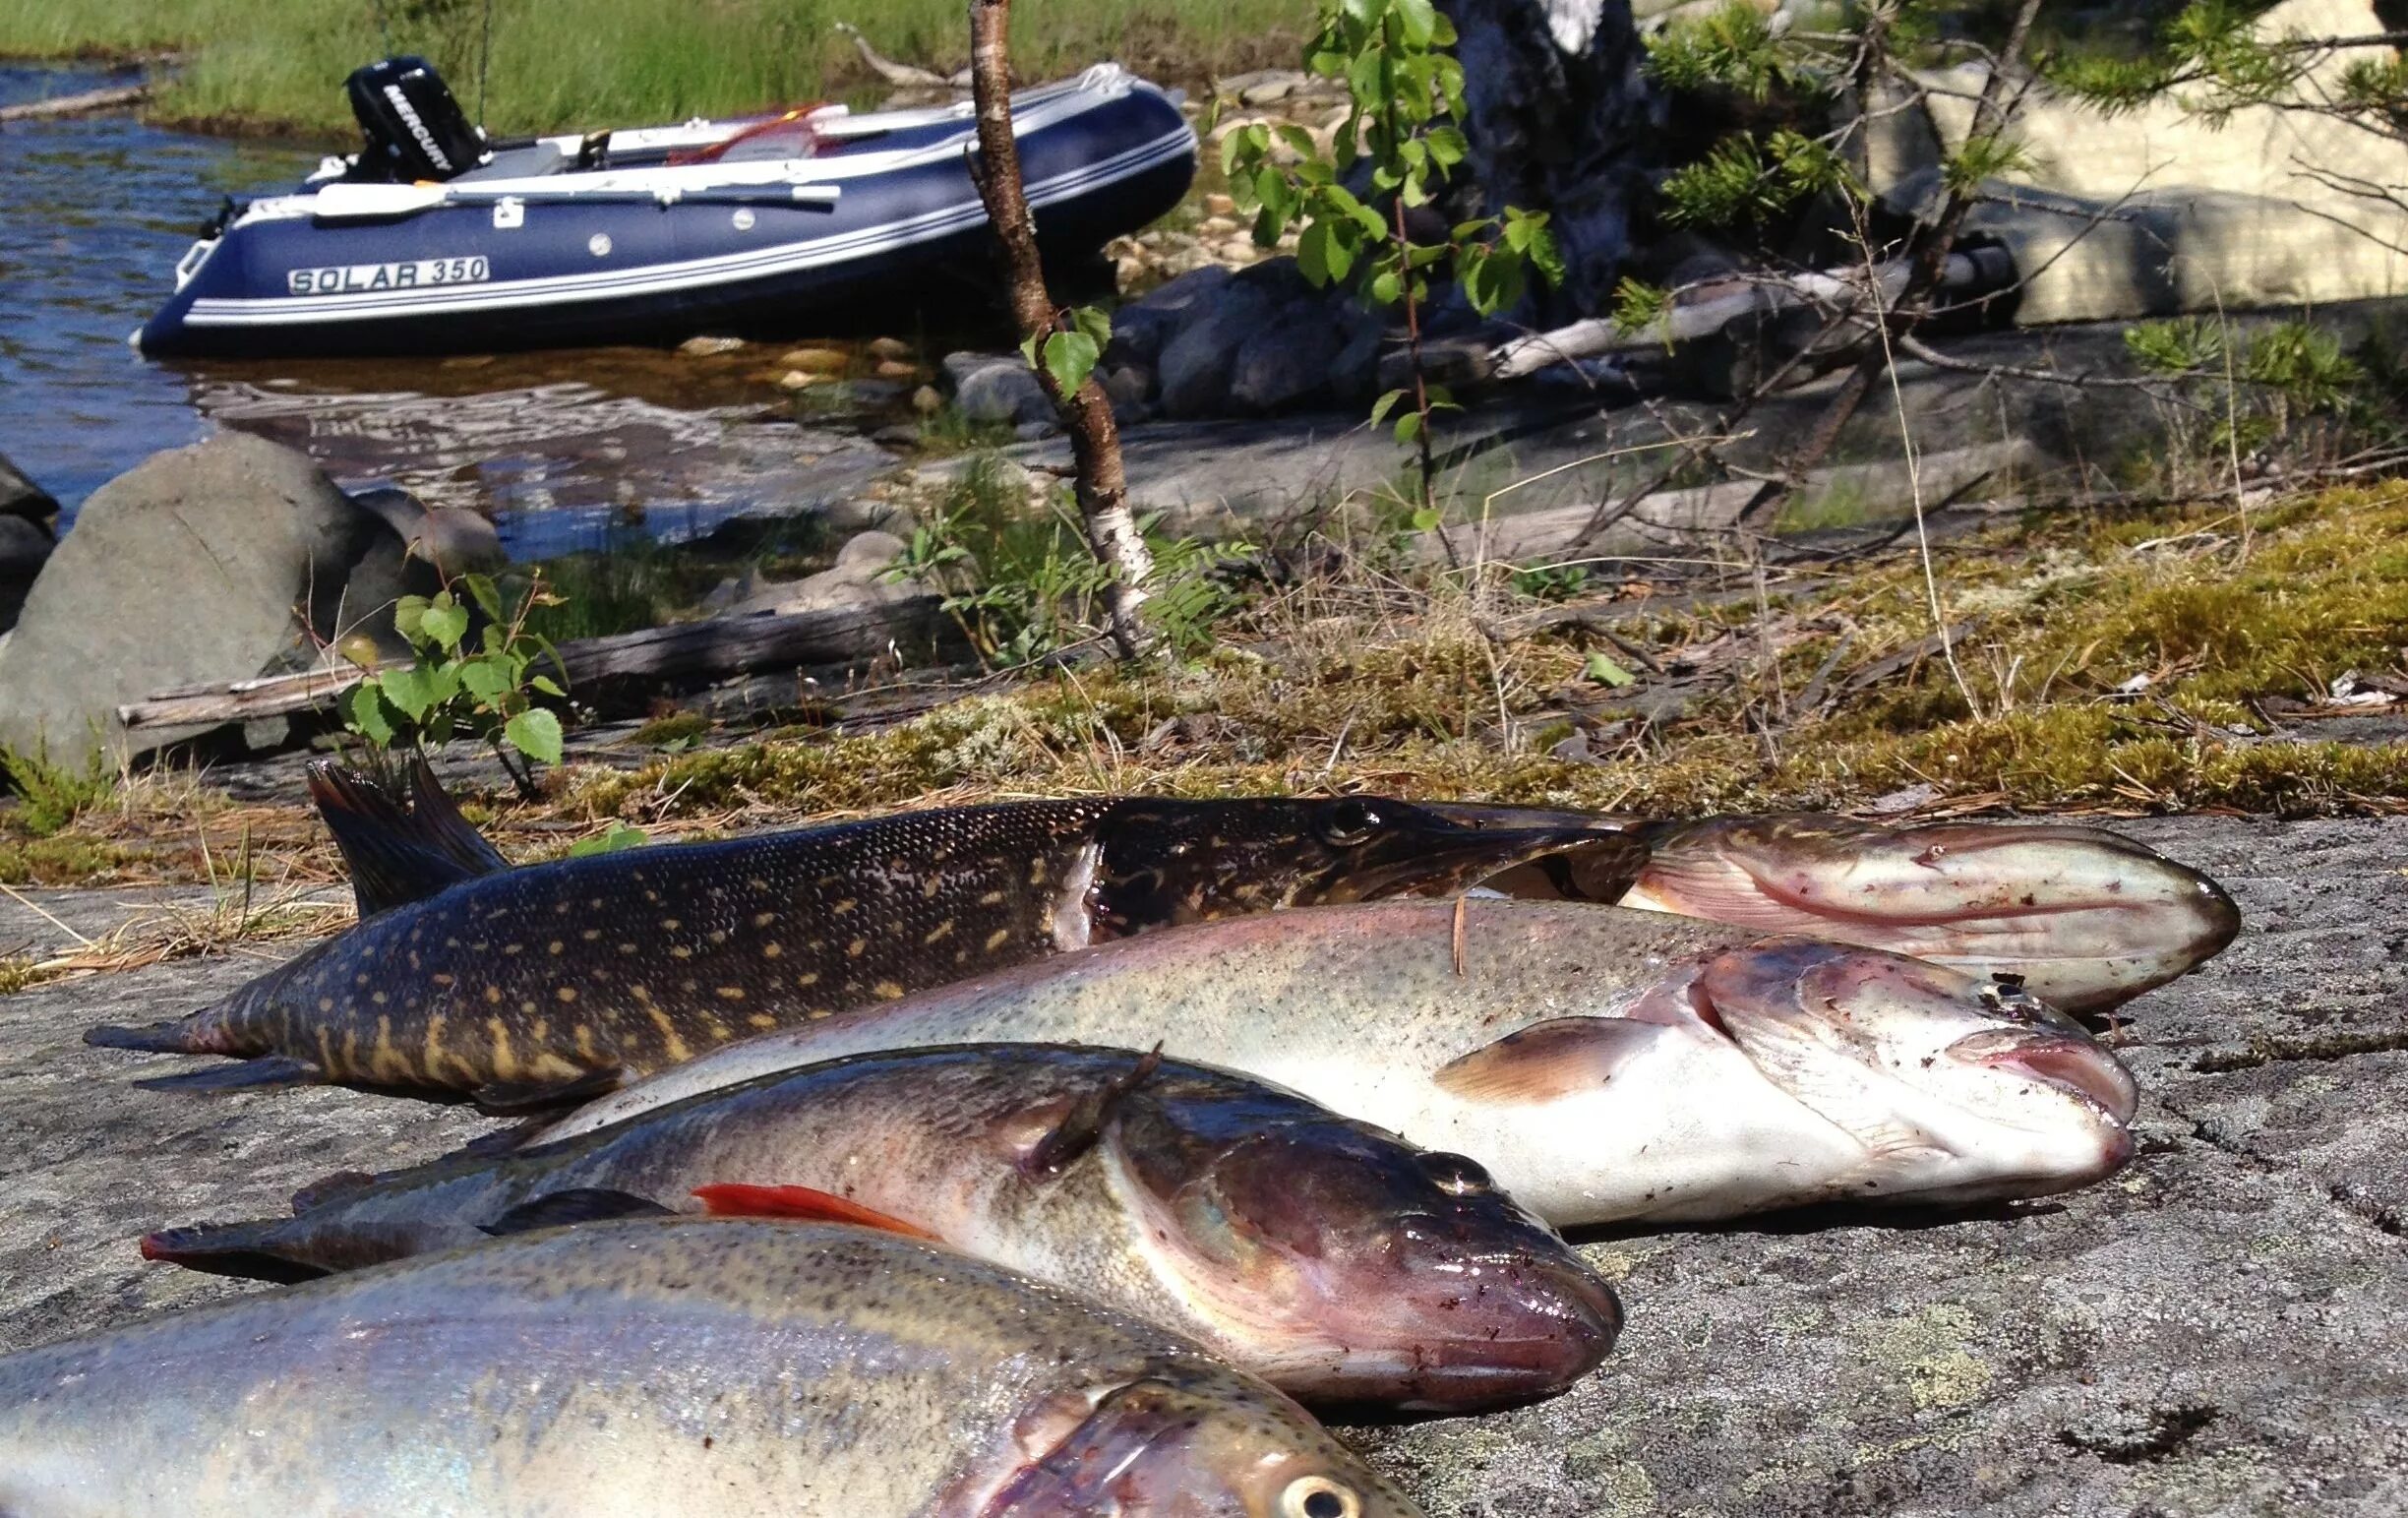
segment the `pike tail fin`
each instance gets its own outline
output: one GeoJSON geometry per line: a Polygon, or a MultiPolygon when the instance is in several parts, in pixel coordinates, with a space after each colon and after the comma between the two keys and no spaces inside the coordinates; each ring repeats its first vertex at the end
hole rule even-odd
{"type": "Polygon", "coordinates": [[[336,842],[352,876],[361,918],[433,895],[461,881],[508,869],[508,862],[464,820],[422,757],[413,762],[408,804],[364,775],[325,760],[309,766],[308,791],[336,842]]]}
{"type": "Polygon", "coordinates": [[[285,1088],[328,1083],[326,1073],[314,1064],[290,1057],[272,1056],[219,1064],[172,1075],[135,1081],[137,1089],[202,1094],[285,1088]]]}

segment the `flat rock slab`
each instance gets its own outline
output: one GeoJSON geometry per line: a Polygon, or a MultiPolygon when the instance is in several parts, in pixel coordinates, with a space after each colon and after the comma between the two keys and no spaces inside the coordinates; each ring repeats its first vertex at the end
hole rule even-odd
{"type": "MultiPolygon", "coordinates": [[[[1797,1514],[2020,1515],[2395,1514],[2408,1509],[2408,1204],[2407,820],[2306,823],[2196,817],[2131,823],[2127,830],[2224,879],[2246,910],[2246,936],[2207,969],[2136,1004],[2127,1053],[2144,1087],[2140,1158],[2116,1181],[2069,1197],[1964,1217],[1792,1217],[1749,1227],[1589,1240],[1586,1252],[1622,1281],[1631,1324],[1609,1369],[1556,1401],[1501,1415],[1358,1429],[1357,1438],[1441,1518],[1797,1514]]],[[[388,1168],[432,1156],[492,1126],[472,1113],[327,1089],[204,1100],[132,1090],[133,1073],[181,1063],[83,1048],[88,1023],[162,1019],[230,990],[256,966],[228,960],[180,963],[30,991],[0,1002],[0,1350],[260,1288],[140,1263],[132,1242],[153,1225],[281,1212],[293,1187],[333,1170],[388,1168]]]]}

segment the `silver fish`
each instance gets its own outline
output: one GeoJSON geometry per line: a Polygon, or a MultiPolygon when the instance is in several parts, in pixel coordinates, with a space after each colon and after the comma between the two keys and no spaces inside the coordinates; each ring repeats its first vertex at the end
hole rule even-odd
{"type": "Polygon", "coordinates": [[[355,1514],[423,1518],[1408,1518],[1418,1510],[1283,1396],[1177,1337],[933,1245],[851,1227],[753,1221],[626,1220],[541,1232],[184,1312],[0,1359],[0,1510],[13,1518],[97,1518],[151,1510],[200,1518],[355,1514]]]}
{"type": "Polygon", "coordinates": [[[557,1139],[765,1072],[871,1051],[993,1039],[1164,1045],[1169,1054],[1269,1079],[1422,1146],[1471,1155],[1524,1204],[1560,1227],[1621,1219],[1701,1220],[1840,1198],[1957,1202],[2066,1190],[2112,1173],[2131,1156],[2136,1088],[2115,1057],[2065,1016],[2015,988],[1879,951],[1591,904],[1471,900],[1318,909],[1172,930],[730,1046],[595,1102],[543,1129],[557,1139]]]}
{"type": "Polygon", "coordinates": [[[1463,1156],[1418,1152],[1376,1129],[1238,1075],[1121,1051],[1036,1045],[979,1045],[862,1056],[746,1082],[551,1145],[502,1157],[468,1156],[305,1191],[292,1218],[169,1230],[144,1240],[144,1255],[211,1271],[288,1280],[472,1243],[486,1227],[655,1208],[818,1216],[917,1232],[1191,1335],[1234,1364],[1307,1400],[1455,1412],[1552,1394],[1595,1367],[1610,1348],[1621,1314],[1610,1287],[1463,1156]]]}

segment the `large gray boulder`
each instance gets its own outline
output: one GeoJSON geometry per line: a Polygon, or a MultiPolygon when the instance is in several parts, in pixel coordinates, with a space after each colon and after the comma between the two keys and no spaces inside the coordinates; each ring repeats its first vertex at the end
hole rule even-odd
{"type": "Polygon", "coordinates": [[[1240,347],[1277,315],[1278,302],[1245,282],[1233,281],[1216,294],[1207,310],[1184,325],[1164,348],[1158,367],[1159,398],[1164,411],[1174,419],[1221,415],[1228,407],[1230,382],[1240,347]]]}
{"type": "MultiPolygon", "coordinates": [[[[169,687],[248,678],[298,655],[332,630],[350,570],[383,529],[376,518],[353,506],[305,455],[242,434],[224,434],[187,448],[157,455],[93,493],[28,594],[19,623],[0,654],[0,742],[25,751],[45,743],[52,758],[78,763],[100,746],[121,753],[128,746],[115,707],[169,687]]],[[[146,733],[149,743],[170,742],[191,732],[146,733]]]]}

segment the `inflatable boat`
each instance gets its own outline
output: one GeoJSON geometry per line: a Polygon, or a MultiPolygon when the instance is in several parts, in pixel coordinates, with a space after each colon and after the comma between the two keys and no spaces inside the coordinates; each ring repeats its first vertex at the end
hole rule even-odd
{"type": "MultiPolygon", "coordinates": [[[[970,105],[856,115],[836,104],[766,116],[488,144],[424,60],[396,57],[357,71],[346,87],[367,140],[360,153],[329,160],[296,192],[230,204],[175,268],[175,293],[133,339],[145,354],[205,356],[353,355],[671,341],[700,334],[776,335],[880,320],[895,327],[933,294],[994,287],[987,217],[968,171],[976,135],[970,105]]],[[[1196,139],[1172,94],[1106,63],[1073,80],[1014,94],[1014,125],[1025,184],[1048,258],[1085,256],[1174,208],[1194,176],[1196,139]]]]}

